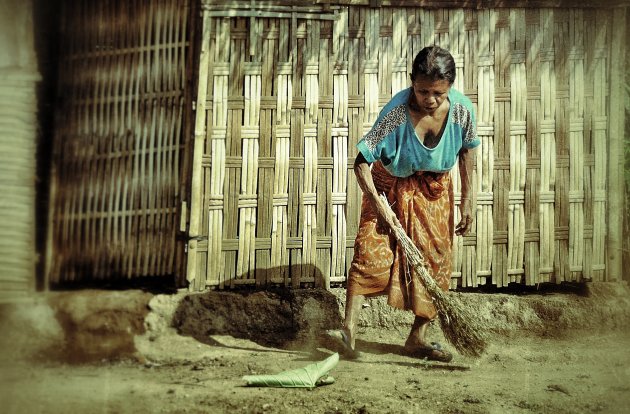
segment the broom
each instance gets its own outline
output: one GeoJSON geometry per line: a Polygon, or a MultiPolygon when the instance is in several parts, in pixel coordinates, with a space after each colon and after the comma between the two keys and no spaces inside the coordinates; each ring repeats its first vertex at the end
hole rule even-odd
{"type": "MultiPolygon", "coordinates": [[[[460,354],[473,357],[480,357],[487,345],[485,334],[478,321],[467,307],[462,304],[456,296],[450,295],[442,290],[428,272],[428,267],[421,253],[405,232],[400,226],[396,226],[394,234],[414,272],[424,285],[436,308],[442,330],[447,341],[455,347],[460,354]]],[[[382,193],[381,197],[391,211],[387,198],[382,193]]]]}

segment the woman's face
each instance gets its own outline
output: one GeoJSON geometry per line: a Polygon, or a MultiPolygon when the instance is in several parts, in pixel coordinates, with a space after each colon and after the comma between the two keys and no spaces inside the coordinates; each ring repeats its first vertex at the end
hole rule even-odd
{"type": "Polygon", "coordinates": [[[436,80],[423,76],[416,76],[415,80],[412,82],[412,86],[417,105],[423,111],[425,111],[430,114],[436,111],[444,102],[447,98],[451,84],[446,80],[436,80]]]}

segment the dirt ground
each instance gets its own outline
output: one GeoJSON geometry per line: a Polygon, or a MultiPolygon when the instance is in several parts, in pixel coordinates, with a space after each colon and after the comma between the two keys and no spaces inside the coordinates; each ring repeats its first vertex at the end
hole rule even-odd
{"type": "MultiPolygon", "coordinates": [[[[463,301],[476,308],[492,333],[491,345],[479,360],[458,356],[448,365],[416,360],[400,354],[411,316],[388,308],[382,300],[372,300],[363,313],[358,347],[363,355],[356,361],[341,360],[331,373],[336,383],[310,389],[246,388],[242,375],[275,373],[321,360],[332,353],[317,340],[320,330],[339,323],[343,292],[331,294],[310,291],[303,295],[249,294],[155,295],[139,292],[100,292],[64,293],[30,305],[2,309],[4,338],[0,343],[4,351],[0,363],[0,402],[4,413],[454,413],[630,413],[630,309],[628,290],[626,286],[578,292],[518,295],[510,294],[460,294],[463,301]]],[[[431,337],[443,341],[438,327],[431,327],[431,337]]]]}

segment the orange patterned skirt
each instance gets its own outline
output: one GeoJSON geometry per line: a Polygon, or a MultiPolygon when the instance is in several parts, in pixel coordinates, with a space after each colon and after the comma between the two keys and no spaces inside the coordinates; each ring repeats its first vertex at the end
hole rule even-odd
{"type": "MultiPolygon", "coordinates": [[[[379,161],[372,166],[372,175],[378,194],[385,193],[403,228],[421,252],[430,267],[429,272],[444,291],[449,289],[452,267],[452,245],[454,230],[454,207],[453,188],[449,173],[419,172],[409,177],[401,178],[391,176],[379,161]]],[[[372,296],[384,294],[388,294],[388,304],[394,307],[413,311],[415,315],[433,320],[437,315],[435,307],[421,282],[415,277],[411,277],[411,269],[395,239],[378,221],[371,204],[364,194],[363,198],[359,230],[354,245],[354,256],[349,273],[347,288],[347,294],[372,296]]]]}

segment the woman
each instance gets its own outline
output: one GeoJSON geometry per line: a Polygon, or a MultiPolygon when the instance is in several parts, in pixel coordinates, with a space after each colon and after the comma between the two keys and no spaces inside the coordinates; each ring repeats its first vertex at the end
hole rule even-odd
{"type": "Polygon", "coordinates": [[[430,267],[430,273],[442,289],[447,290],[450,282],[452,257],[452,234],[462,235],[468,233],[473,220],[471,180],[475,152],[470,151],[481,143],[476,135],[475,118],[471,101],[461,93],[452,88],[455,77],[455,62],[447,50],[435,46],[423,48],[415,57],[411,75],[411,87],[396,94],[383,109],[371,130],[357,145],[359,152],[354,165],[354,170],[363,193],[360,227],[355,242],[355,252],[348,277],[345,321],[343,330],[328,332],[340,342],[347,357],[356,357],[355,344],[357,318],[365,296],[388,294],[388,303],[394,307],[414,311],[415,319],[404,348],[408,355],[442,361],[450,361],[453,357],[438,344],[428,342],[425,335],[429,323],[437,316],[435,308],[423,285],[408,267],[401,249],[393,237],[393,227],[400,224],[422,253],[430,267]],[[455,229],[453,189],[449,173],[458,157],[462,187],[461,220],[455,229]],[[393,212],[388,209],[379,194],[385,194],[393,212]]]}

